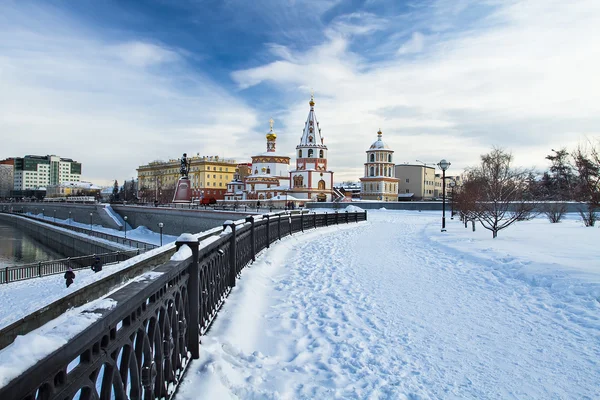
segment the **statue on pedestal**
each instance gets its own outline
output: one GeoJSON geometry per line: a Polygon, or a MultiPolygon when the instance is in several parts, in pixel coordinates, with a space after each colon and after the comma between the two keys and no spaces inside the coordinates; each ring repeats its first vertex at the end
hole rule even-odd
{"type": "Polygon", "coordinates": [[[180,165],[180,172],[181,176],[178,181],[173,200],[173,203],[191,203],[192,199],[192,191],[191,184],[189,179],[189,175],[191,163],[187,158],[187,154],[185,152],[181,158],[180,165]]]}

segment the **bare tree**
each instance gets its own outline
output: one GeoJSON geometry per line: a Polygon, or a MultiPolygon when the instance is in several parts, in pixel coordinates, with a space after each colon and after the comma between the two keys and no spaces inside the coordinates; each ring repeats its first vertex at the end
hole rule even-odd
{"type": "Polygon", "coordinates": [[[467,174],[467,181],[471,182],[472,186],[470,195],[473,209],[471,213],[484,227],[493,232],[493,238],[497,237],[498,231],[504,229],[517,221],[527,220],[533,218],[534,202],[525,200],[528,183],[528,176],[530,171],[511,167],[513,155],[499,148],[493,148],[491,152],[481,156],[481,164],[477,167],[470,169],[467,174]]]}
{"type": "Polygon", "coordinates": [[[546,200],[540,209],[546,216],[551,223],[559,223],[568,210],[565,201],[573,199],[573,187],[576,180],[573,165],[569,162],[570,153],[564,148],[557,150],[552,149],[553,153],[545,157],[551,162],[550,171],[545,173],[542,181],[544,190],[543,200],[546,200]]]}
{"type": "Polygon", "coordinates": [[[578,173],[578,181],[576,191],[577,199],[585,204],[579,211],[585,226],[592,227],[598,219],[597,213],[600,209],[600,151],[597,146],[590,143],[589,147],[583,148],[580,146],[573,155],[578,173]]]}

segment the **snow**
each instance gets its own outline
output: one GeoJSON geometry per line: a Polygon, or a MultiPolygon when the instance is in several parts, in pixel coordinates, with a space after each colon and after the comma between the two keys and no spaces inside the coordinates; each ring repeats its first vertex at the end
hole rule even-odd
{"type": "Polygon", "coordinates": [[[357,206],[352,205],[348,205],[345,209],[345,211],[350,212],[363,212],[365,211],[361,208],[357,206]]]}
{"type": "Polygon", "coordinates": [[[108,204],[104,204],[104,208],[107,213],[112,219],[118,227],[123,227],[124,222],[118,214],[113,211],[112,207],[108,204]]]}
{"type": "Polygon", "coordinates": [[[172,256],[170,260],[173,261],[183,261],[187,259],[192,256],[192,251],[189,246],[185,245],[182,245],[176,253],[172,256]]]}
{"type": "Polygon", "coordinates": [[[109,310],[116,306],[117,302],[106,298],[93,301],[79,308],[70,310],[52,321],[26,335],[17,337],[14,342],[0,352],[0,387],[4,386],[13,379],[25,371],[41,359],[63,346],[78,333],[89,326],[102,316],[98,313],[93,312],[97,310],[109,310]]]}
{"type": "Polygon", "coordinates": [[[202,343],[200,360],[193,360],[177,395],[178,400],[196,399],[199,392],[208,398],[230,399],[237,398],[368,398],[379,399],[496,398],[600,398],[600,260],[598,256],[599,229],[585,228],[573,214],[562,224],[552,224],[541,218],[516,224],[500,232],[496,239],[479,225],[476,232],[447,217],[447,232],[440,233],[440,212],[386,211],[372,210],[368,222],[324,228],[287,237],[271,246],[243,274],[202,343]]]}
{"type": "Polygon", "coordinates": [[[197,241],[197,237],[192,234],[188,233],[183,233],[175,240],[178,242],[192,242],[197,241]]]}

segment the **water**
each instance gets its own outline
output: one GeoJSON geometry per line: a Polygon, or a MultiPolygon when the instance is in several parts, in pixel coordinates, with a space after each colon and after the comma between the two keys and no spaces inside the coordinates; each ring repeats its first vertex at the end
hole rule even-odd
{"type": "Polygon", "coordinates": [[[38,242],[27,234],[12,226],[0,222],[0,267],[4,267],[31,263],[56,259],[65,258],[63,255],[58,253],[38,242]]]}

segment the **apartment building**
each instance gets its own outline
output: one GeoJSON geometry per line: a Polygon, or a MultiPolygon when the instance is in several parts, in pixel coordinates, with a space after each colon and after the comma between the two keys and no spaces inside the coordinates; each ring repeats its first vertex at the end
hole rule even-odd
{"type": "MultiPolygon", "coordinates": [[[[187,157],[190,164],[189,177],[194,198],[201,198],[205,197],[218,199],[223,199],[227,188],[227,183],[233,179],[237,165],[236,160],[222,159],[217,156],[196,156],[187,157]]],[[[177,182],[180,177],[180,159],[171,159],[167,161],[154,161],[138,167],[139,197],[142,202],[156,201],[163,203],[170,203],[173,199],[177,182]]]]}
{"type": "Polygon", "coordinates": [[[54,155],[39,156],[33,155],[27,155],[23,158],[18,157],[13,159],[14,176],[13,179],[13,187],[15,191],[44,188],[49,185],[58,185],[67,182],[79,182],[81,179],[82,164],[69,158],[64,158],[54,155]]]}

